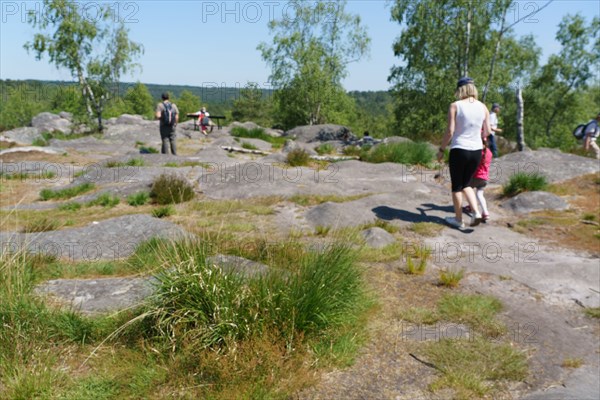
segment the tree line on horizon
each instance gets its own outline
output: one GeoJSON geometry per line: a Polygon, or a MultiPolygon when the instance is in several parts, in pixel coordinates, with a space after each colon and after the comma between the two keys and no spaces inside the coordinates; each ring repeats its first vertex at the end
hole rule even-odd
{"type": "Polygon", "coordinates": [[[71,1],[45,0],[45,5],[54,14],[53,27],[47,21],[30,21],[38,30],[55,28],[53,36],[38,33],[24,46],[39,59],[46,55],[57,67],[69,69],[77,82],[54,90],[42,99],[30,99],[31,89],[15,91],[13,82],[4,81],[0,106],[0,130],[22,125],[27,116],[43,110],[70,111],[82,121],[98,120],[98,130],[102,129],[102,119],[122,113],[135,113],[150,117],[160,92],[170,91],[182,114],[197,111],[203,104],[214,114],[223,114],[234,120],[251,120],[263,126],[287,129],[300,125],[331,123],[346,125],[359,134],[367,130],[374,136],[400,135],[417,140],[438,141],[445,129],[447,108],[453,99],[456,80],[464,75],[474,78],[482,99],[489,107],[493,102],[502,104],[501,124],[508,139],[516,139],[517,92],[523,93],[525,143],[531,147],[558,147],[569,151],[576,143],[570,134],[575,125],[588,120],[600,110],[600,84],[597,65],[600,61],[600,18],[569,14],[563,18],[555,35],[562,48],[540,66],[540,50],[532,36],[516,37],[513,28],[517,23],[532,22],[536,14],[519,14],[519,3],[514,0],[475,2],[471,0],[445,0],[442,8],[437,0],[394,1],[390,17],[404,27],[393,44],[393,51],[401,63],[390,70],[390,91],[347,92],[341,84],[350,63],[368,55],[370,40],[360,17],[345,12],[346,1],[300,3],[297,18],[269,21],[272,42],[261,42],[257,48],[271,70],[270,81],[274,90],[265,90],[252,82],[241,88],[198,88],[182,86],[136,84],[121,88],[120,75],[136,67],[135,61],[143,51],[143,45],[130,41],[124,26],[110,26],[107,21],[86,21],[70,9],[71,1]],[[90,49],[103,44],[107,47],[102,57],[90,49]],[[327,21],[315,20],[314,15],[328,15],[327,21]]]}

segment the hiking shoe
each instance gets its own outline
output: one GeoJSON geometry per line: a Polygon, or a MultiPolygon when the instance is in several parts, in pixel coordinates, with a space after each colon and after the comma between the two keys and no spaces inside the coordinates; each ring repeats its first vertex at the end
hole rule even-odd
{"type": "Polygon", "coordinates": [[[482,220],[483,222],[487,222],[489,219],[489,214],[484,214],[486,213],[482,214],[482,220]]]}
{"type": "Polygon", "coordinates": [[[446,223],[455,228],[461,229],[465,227],[464,223],[460,222],[454,217],[446,217],[445,219],[446,223]]]}
{"type": "Polygon", "coordinates": [[[466,213],[470,214],[472,211],[472,210],[470,206],[471,205],[467,205],[462,208],[463,212],[466,213]]]}
{"type": "Polygon", "coordinates": [[[480,224],[482,221],[483,220],[481,215],[476,214],[471,217],[470,227],[474,227],[480,224]]]}

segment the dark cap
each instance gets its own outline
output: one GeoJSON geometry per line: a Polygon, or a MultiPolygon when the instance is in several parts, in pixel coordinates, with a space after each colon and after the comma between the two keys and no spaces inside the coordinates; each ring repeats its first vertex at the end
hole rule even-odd
{"type": "Polygon", "coordinates": [[[169,98],[169,94],[167,92],[163,92],[165,93],[162,93],[161,98],[164,100],[168,100],[169,98]]]}
{"type": "Polygon", "coordinates": [[[497,109],[495,108],[499,109],[501,108],[499,104],[497,103],[493,103],[492,108],[492,110],[497,109]]]}
{"type": "Polygon", "coordinates": [[[459,88],[465,85],[474,83],[474,81],[472,78],[468,77],[463,77],[459,79],[457,84],[457,88],[459,88]]]}

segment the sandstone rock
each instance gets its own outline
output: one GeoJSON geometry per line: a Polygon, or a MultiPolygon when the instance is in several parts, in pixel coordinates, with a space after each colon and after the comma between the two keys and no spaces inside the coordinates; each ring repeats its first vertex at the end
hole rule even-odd
{"type": "Polygon", "coordinates": [[[361,232],[361,234],[365,240],[366,244],[371,247],[376,248],[382,248],[396,242],[396,239],[389,233],[383,229],[378,227],[374,227],[365,230],[361,232]]]}
{"type": "Polygon", "coordinates": [[[518,214],[522,214],[535,211],[550,210],[563,210],[568,209],[568,204],[560,197],[550,193],[541,191],[534,191],[532,192],[525,192],[501,203],[501,207],[508,209],[518,214]]]}
{"type": "Polygon", "coordinates": [[[358,139],[347,127],[333,124],[325,124],[323,125],[313,125],[296,127],[284,133],[283,136],[289,137],[299,142],[329,141],[333,140],[354,141],[358,139]]]}
{"type": "Polygon", "coordinates": [[[61,117],[61,116],[47,112],[43,112],[34,117],[31,122],[32,127],[37,128],[42,132],[46,131],[48,132],[59,131],[63,133],[71,133],[71,124],[70,120],[61,117]]]}

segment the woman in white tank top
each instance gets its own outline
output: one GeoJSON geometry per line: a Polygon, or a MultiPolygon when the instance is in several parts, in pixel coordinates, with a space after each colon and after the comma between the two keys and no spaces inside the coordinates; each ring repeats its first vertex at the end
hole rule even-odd
{"type": "Polygon", "coordinates": [[[489,120],[489,113],[486,106],[477,100],[478,92],[471,78],[465,77],[458,81],[455,97],[459,100],[451,104],[448,114],[448,126],[438,153],[438,160],[442,159],[445,147],[450,145],[450,157],[449,161],[452,186],[452,194],[455,216],[446,218],[447,224],[457,228],[465,227],[462,221],[462,207],[463,193],[473,212],[470,226],[477,226],[481,221],[481,215],[478,208],[475,194],[469,183],[480,161],[483,146],[482,138],[487,137],[490,131],[489,120]]]}

